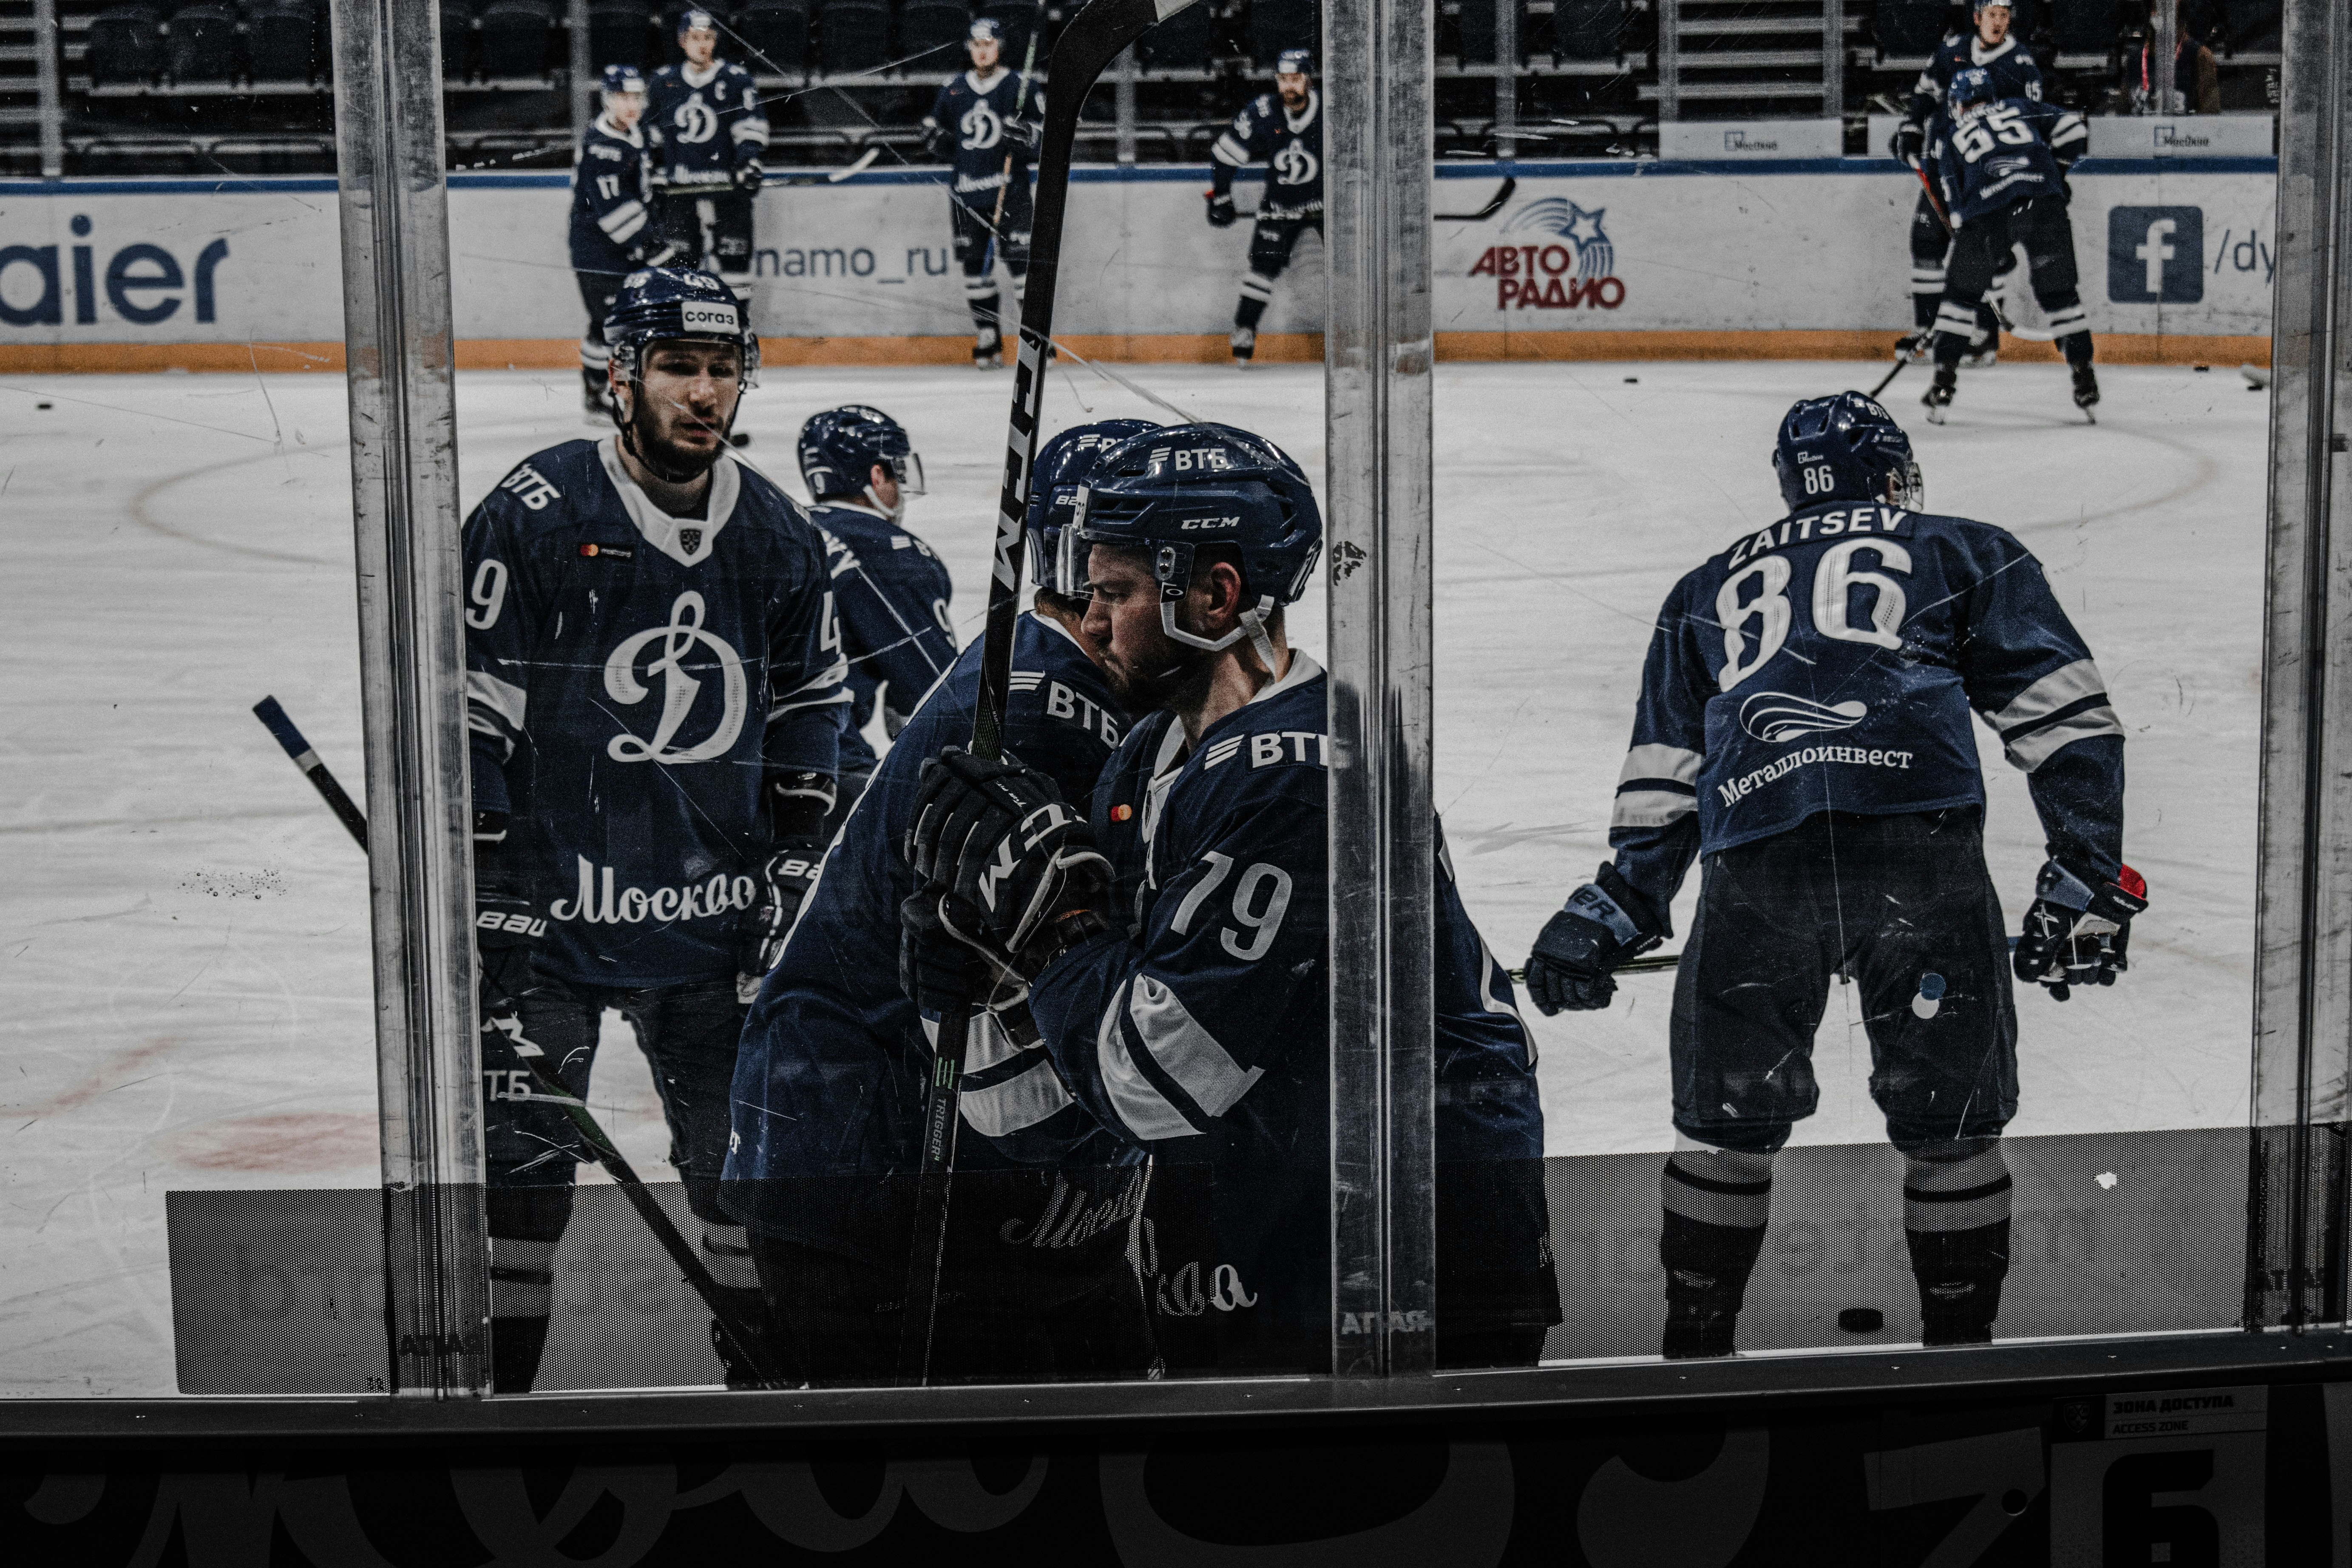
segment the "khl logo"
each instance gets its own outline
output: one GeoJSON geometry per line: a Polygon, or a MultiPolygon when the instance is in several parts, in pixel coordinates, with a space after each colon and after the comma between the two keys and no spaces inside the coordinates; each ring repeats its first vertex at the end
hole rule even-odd
{"type": "Polygon", "coordinates": [[[622,704],[636,704],[650,693],[636,673],[635,661],[650,643],[661,639],[661,654],[649,664],[645,673],[663,676],[662,712],[651,742],[625,732],[610,740],[607,753],[618,762],[653,762],[669,764],[699,763],[727,754],[741,731],[747,712],[747,680],[739,655],[726,641],[703,629],[706,605],[698,593],[688,591],[677,595],[669,625],[649,628],[625,639],[612,651],[604,671],[607,694],[622,704]],[[698,644],[708,644],[722,677],[722,711],[713,734],[683,751],[669,746],[695,706],[702,684],[688,673],[688,658],[698,644]]]}
{"type": "Polygon", "coordinates": [[[2110,210],[2108,227],[2108,298],[2117,303],[2193,303],[2201,300],[2204,289],[2202,210],[2196,206],[2118,206],[2110,210]]]}

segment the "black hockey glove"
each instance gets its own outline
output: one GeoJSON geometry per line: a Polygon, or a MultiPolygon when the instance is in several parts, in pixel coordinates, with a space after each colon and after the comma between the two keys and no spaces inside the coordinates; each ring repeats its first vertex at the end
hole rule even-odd
{"type": "Polygon", "coordinates": [[[950,155],[950,140],[945,129],[935,121],[925,120],[921,133],[921,144],[928,156],[945,161],[950,155]]]}
{"type": "Polygon", "coordinates": [[[943,1018],[958,1009],[994,1001],[1009,973],[1006,958],[985,939],[983,923],[975,911],[941,889],[928,885],[900,904],[899,983],[903,993],[922,1010],[943,1018]]]}
{"type": "Polygon", "coordinates": [[[2116,975],[2126,971],[2130,920],[2148,906],[2145,880],[2127,866],[2121,867],[2116,880],[2096,885],[2055,859],[2046,861],[2037,879],[2035,900],[2025,915],[2022,934],[2012,956],[2017,979],[2046,985],[2053,1001],[2065,1001],[2074,985],[2113,985],[2116,975]]]}
{"type": "Polygon", "coordinates": [[[1235,223],[1237,215],[1234,200],[1230,193],[1213,193],[1206,194],[1207,219],[1211,226],[1221,229],[1232,226],[1235,223]]]}
{"type": "Polygon", "coordinates": [[[744,194],[754,194],[761,188],[763,178],[763,167],[756,157],[736,166],[734,173],[734,179],[738,191],[744,194]]]}
{"type": "Polygon", "coordinates": [[[1906,120],[1895,128],[1891,143],[1892,155],[1898,162],[1916,164],[1923,160],[1926,142],[1926,126],[1906,120]]]}
{"type": "Polygon", "coordinates": [[[739,929],[738,1000],[747,1005],[755,1000],[765,976],[778,962],[801,908],[814,885],[825,854],[825,846],[814,837],[779,845],[762,866],[756,901],[739,929]]]}
{"type": "Polygon", "coordinates": [[[951,915],[967,906],[982,929],[958,934],[979,938],[1028,978],[1068,944],[1107,925],[1093,909],[1109,888],[1109,863],[1097,851],[1089,823],[1064,804],[1050,776],[1010,762],[986,763],[955,747],[926,763],[905,854],[909,864],[934,889],[952,889],[951,915]]]}
{"type": "Polygon", "coordinates": [[[509,849],[509,820],[507,813],[479,810],[474,814],[476,938],[479,973],[478,1008],[484,1031],[494,1030],[511,1038],[520,1037],[520,995],[531,986],[530,960],[535,942],[545,934],[546,921],[534,914],[527,885],[520,868],[520,854],[509,849]]]}
{"type": "Polygon", "coordinates": [[[1578,888],[1562,910],[1552,916],[1538,937],[1524,971],[1529,994],[1543,1015],[1606,1008],[1616,991],[1612,972],[1625,961],[1658,944],[1658,937],[1647,933],[1626,907],[1643,908],[1643,902],[1610,864],[1600,867],[1595,881],[1578,888]]]}
{"type": "Polygon", "coordinates": [[[1003,132],[1006,139],[1015,143],[1027,152],[1034,153],[1042,142],[1043,130],[1041,121],[1023,119],[1015,119],[1003,121],[1003,132]]]}

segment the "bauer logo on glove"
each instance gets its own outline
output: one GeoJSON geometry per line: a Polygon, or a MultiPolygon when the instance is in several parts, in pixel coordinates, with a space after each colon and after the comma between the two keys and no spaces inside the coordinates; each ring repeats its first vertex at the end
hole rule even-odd
{"type": "Polygon", "coordinates": [[[2147,908],[2146,881],[2128,866],[2120,866],[2115,879],[2094,881],[2057,861],[2046,861],[2037,879],[2035,900],[2027,912],[2013,960],[2017,979],[2047,986],[2053,1000],[2066,1001],[2074,985],[2112,985],[2116,976],[2128,969],[2127,950],[2132,918],[2147,908]]]}

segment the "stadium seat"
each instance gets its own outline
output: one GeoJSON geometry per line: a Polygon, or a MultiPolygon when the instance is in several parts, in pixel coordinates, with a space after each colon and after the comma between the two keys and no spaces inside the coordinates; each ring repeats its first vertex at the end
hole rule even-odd
{"type": "Polygon", "coordinates": [[[548,75],[561,42],[553,6],[545,0],[487,0],[480,13],[476,40],[477,62],[485,78],[534,78],[548,75]]]}
{"type": "Polygon", "coordinates": [[[161,75],[164,65],[161,12],[152,5],[123,5],[110,7],[91,17],[87,37],[86,64],[94,85],[152,83],[161,75]]]}
{"type": "Polygon", "coordinates": [[[1498,4],[1517,5],[1518,0],[1459,0],[1457,21],[1459,58],[1465,65],[1491,65],[1496,61],[1496,19],[1498,4]]]}
{"type": "Polygon", "coordinates": [[[1319,25],[1315,0],[1254,0],[1249,12],[1250,51],[1253,61],[1262,69],[1271,70],[1281,50],[1296,47],[1317,48],[1319,42],[1319,25]]]}
{"type": "Polygon", "coordinates": [[[166,26],[165,49],[168,75],[178,84],[226,82],[240,74],[238,17],[230,6],[214,0],[187,0],[173,10],[166,26]]]}
{"type": "Polygon", "coordinates": [[[455,81],[468,79],[474,71],[475,22],[471,0],[438,0],[440,25],[440,44],[445,80],[455,81]]]}
{"type": "Polygon", "coordinates": [[[807,69],[811,25],[806,0],[751,0],[734,18],[735,37],[725,41],[742,51],[741,62],[757,74],[794,74],[807,69]]]}
{"type": "Polygon", "coordinates": [[[1145,63],[1155,69],[1204,69],[1210,66],[1216,53],[1215,17],[1211,5],[1203,3],[1192,5],[1150,28],[1142,40],[1145,63]]]}
{"type": "Polygon", "coordinates": [[[971,9],[961,0],[906,0],[899,16],[898,55],[909,70],[952,70],[964,64],[961,49],[971,19],[971,9]]]}
{"type": "Polygon", "coordinates": [[[1558,57],[1580,59],[1611,58],[1620,53],[1626,19],[1625,0],[1554,0],[1549,49],[1558,57]]]}
{"type": "Polygon", "coordinates": [[[319,6],[311,0],[254,0],[247,12],[247,47],[253,80],[308,82],[317,79],[329,67],[322,47],[326,41],[319,6]]]}
{"type": "Polygon", "coordinates": [[[656,20],[640,0],[592,0],[588,7],[591,59],[600,68],[607,64],[623,64],[644,69],[651,68],[657,57],[656,20]]]}
{"type": "Polygon", "coordinates": [[[1948,32],[1968,26],[1969,12],[1951,0],[1880,0],[1875,17],[1875,38],[1880,50],[1889,55],[1916,56],[1932,51],[1948,32]]]}
{"type": "MultiPolygon", "coordinates": [[[[2058,53],[2106,54],[2114,50],[2121,32],[2122,17],[2132,14],[2120,8],[2115,0],[2052,0],[2049,17],[2049,37],[2058,53]]],[[[2138,8],[2138,16],[2144,22],[2147,10],[2138,8]]]]}
{"type": "Polygon", "coordinates": [[[821,68],[831,75],[875,71],[889,61],[888,11],[882,0],[826,0],[816,15],[816,47],[821,68]]]}

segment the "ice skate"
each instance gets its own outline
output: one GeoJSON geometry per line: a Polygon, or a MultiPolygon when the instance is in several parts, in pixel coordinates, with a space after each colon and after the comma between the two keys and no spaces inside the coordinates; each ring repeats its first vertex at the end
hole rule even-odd
{"type": "Polygon", "coordinates": [[[2075,405],[2084,411],[2090,423],[2097,423],[2094,406],[2100,401],[2101,395],[2095,371],[2091,363],[2084,363],[2072,367],[2073,395],[2075,405]]]}
{"type": "Polygon", "coordinates": [[[1665,1359],[1719,1359],[1733,1355],[1738,1314],[1706,1310],[1686,1304],[1670,1303],[1663,1335],[1662,1352],[1665,1359]]]}
{"type": "Polygon", "coordinates": [[[1969,370],[1990,368],[1998,363],[1998,348],[1990,344],[1984,348],[1964,354],[1959,362],[1959,368],[1969,370]]]}
{"type": "Polygon", "coordinates": [[[1953,401],[1957,388],[1957,372],[1954,366],[1938,364],[1933,383],[1921,398],[1930,423],[1940,426],[1946,422],[1946,412],[1953,401]]]}
{"type": "Polygon", "coordinates": [[[1237,368],[1246,368],[1253,360],[1255,348],[1255,335],[1254,328],[1247,326],[1236,326],[1229,336],[1229,347],[1237,368]]]}

